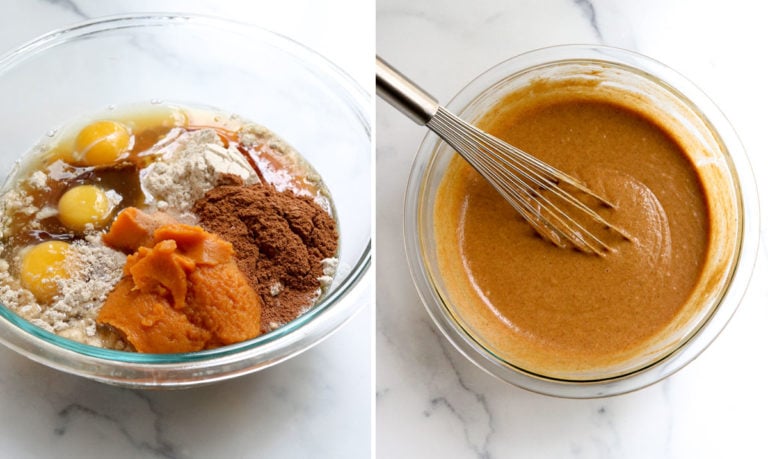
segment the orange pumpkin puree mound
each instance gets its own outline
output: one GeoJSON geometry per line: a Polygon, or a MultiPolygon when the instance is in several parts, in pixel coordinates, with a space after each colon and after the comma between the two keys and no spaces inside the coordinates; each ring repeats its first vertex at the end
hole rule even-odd
{"type": "Polygon", "coordinates": [[[107,298],[97,318],[98,323],[116,328],[139,353],[170,353],[189,352],[218,347],[254,338],[260,334],[262,301],[235,263],[233,247],[230,243],[196,226],[170,222],[168,215],[149,215],[130,207],[120,214],[104,238],[105,243],[121,250],[135,252],[128,256],[123,272],[124,276],[107,298]]]}
{"type": "Polygon", "coordinates": [[[130,207],[123,210],[111,225],[109,232],[103,235],[102,239],[105,244],[115,249],[128,253],[132,253],[142,246],[152,246],[154,241],[153,236],[155,229],[161,225],[177,223],[174,218],[161,212],[156,212],[150,215],[134,207],[130,207]]]}

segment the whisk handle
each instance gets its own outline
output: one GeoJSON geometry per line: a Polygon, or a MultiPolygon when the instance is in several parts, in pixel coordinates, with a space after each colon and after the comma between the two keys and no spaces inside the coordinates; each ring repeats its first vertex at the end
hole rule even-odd
{"type": "Polygon", "coordinates": [[[437,100],[383,60],[376,55],[376,94],[418,124],[425,125],[437,112],[439,105],[437,100]]]}

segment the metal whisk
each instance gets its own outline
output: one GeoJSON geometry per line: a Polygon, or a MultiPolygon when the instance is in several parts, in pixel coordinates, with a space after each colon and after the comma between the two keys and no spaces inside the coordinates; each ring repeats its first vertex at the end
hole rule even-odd
{"type": "Polygon", "coordinates": [[[610,202],[591,191],[581,182],[523,151],[472,126],[444,108],[430,95],[377,56],[376,63],[376,86],[378,95],[420,125],[425,125],[454,149],[488,181],[539,234],[556,245],[564,248],[570,245],[586,253],[603,255],[613,249],[573,215],[578,213],[629,240],[629,235],[609,222],[562,187],[567,185],[609,207],[615,207],[610,202]]]}

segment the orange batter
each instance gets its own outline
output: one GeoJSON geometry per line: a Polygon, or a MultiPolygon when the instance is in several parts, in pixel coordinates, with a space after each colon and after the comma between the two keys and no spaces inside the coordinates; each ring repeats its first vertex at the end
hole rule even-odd
{"type": "Polygon", "coordinates": [[[590,97],[590,89],[572,90],[542,81],[502,100],[480,120],[480,127],[586,182],[589,187],[617,205],[615,209],[597,208],[608,220],[629,232],[634,240],[610,239],[616,251],[603,257],[558,248],[542,239],[462,158],[454,157],[439,187],[435,207],[435,233],[437,238],[439,267],[459,319],[475,339],[504,360],[527,371],[557,378],[589,379],[603,377],[602,368],[621,368],[625,362],[642,357],[647,346],[675,324],[700,277],[709,248],[709,212],[701,181],[682,148],[665,129],[624,102],[590,97]]]}

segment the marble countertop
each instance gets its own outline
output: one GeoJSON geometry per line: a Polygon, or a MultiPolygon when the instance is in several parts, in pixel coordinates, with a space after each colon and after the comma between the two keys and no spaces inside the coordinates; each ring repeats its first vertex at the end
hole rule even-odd
{"type": "MultiPolygon", "coordinates": [[[[761,197],[761,243],[752,283],[730,324],[712,346],[683,370],[654,386],[626,395],[596,400],[566,400],[537,395],[499,382],[467,361],[440,335],[421,304],[408,274],[402,240],[402,203],[409,168],[424,131],[384,104],[377,106],[376,385],[375,450],[379,458],[443,457],[448,458],[681,458],[766,457],[763,416],[768,409],[767,371],[762,364],[762,350],[768,346],[768,282],[768,141],[764,126],[766,60],[754,57],[768,40],[767,13],[745,0],[722,2],[599,0],[547,0],[539,2],[491,0],[443,2],[391,0],[365,1],[323,0],[289,0],[263,6],[262,2],[195,0],[119,0],[102,3],[94,0],[0,0],[0,54],[51,29],[98,16],[136,11],[187,11],[240,19],[268,27],[308,45],[338,64],[372,93],[371,36],[376,13],[376,51],[442,100],[447,100],[470,79],[501,60],[525,51],[554,44],[601,43],[635,50],[659,60],[681,72],[709,94],[735,126],[749,154],[761,197]]],[[[0,456],[18,458],[59,457],[170,458],[239,457],[368,457],[371,450],[372,307],[366,307],[332,337],[297,357],[256,374],[202,388],[172,392],[154,392],[120,389],[57,372],[0,347],[0,456]]]]}
{"type": "Polygon", "coordinates": [[[763,200],[761,244],[751,286],[726,330],[700,357],[671,377],[651,387],[627,395],[595,400],[558,399],[531,393],[495,380],[461,356],[434,326],[419,299],[408,273],[402,239],[404,191],[413,157],[426,131],[383,103],[377,103],[377,227],[376,448],[380,459],[411,457],[469,458],[745,458],[766,457],[764,414],[768,408],[764,351],[768,346],[768,238],[768,209],[768,137],[765,129],[768,94],[765,90],[766,60],[758,57],[768,38],[766,9],[746,1],[720,2],[601,0],[550,0],[535,2],[514,0],[446,1],[378,0],[377,5],[377,53],[444,102],[474,77],[495,64],[519,53],[549,45],[583,43],[612,45],[641,52],[669,65],[698,85],[714,100],[736,128],[748,152],[763,200]]]}
{"type": "MultiPolygon", "coordinates": [[[[25,458],[69,457],[88,458],[207,458],[216,457],[239,458],[260,457],[283,458],[317,457],[338,458],[369,457],[372,446],[372,306],[366,305],[344,326],[325,341],[296,357],[258,373],[206,387],[179,391],[142,391],[121,389],[72,376],[44,367],[0,346],[0,457],[25,458]]],[[[303,0],[264,3],[243,1],[121,0],[106,2],[91,0],[38,0],[26,1],[0,0],[0,55],[45,32],[91,18],[131,12],[168,11],[209,14],[254,23],[302,42],[336,63],[372,94],[373,3],[338,0],[318,2],[303,0]],[[360,20],[346,21],[345,12],[360,20]]]]}

